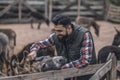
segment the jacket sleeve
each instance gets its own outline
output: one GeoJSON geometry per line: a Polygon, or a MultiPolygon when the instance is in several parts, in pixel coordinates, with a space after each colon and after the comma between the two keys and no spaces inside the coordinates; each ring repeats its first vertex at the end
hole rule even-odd
{"type": "Polygon", "coordinates": [[[48,38],[42,41],[35,42],[31,47],[30,49],[31,53],[33,51],[37,51],[41,48],[43,48],[54,45],[54,38],[55,34],[53,32],[48,38]]]}
{"type": "Polygon", "coordinates": [[[67,68],[78,67],[82,67],[87,65],[90,64],[91,59],[93,50],[93,42],[91,37],[92,35],[88,32],[86,32],[83,37],[82,44],[82,48],[81,46],[80,53],[81,57],[77,60],[71,62],[64,65],[63,68],[67,68]]]}

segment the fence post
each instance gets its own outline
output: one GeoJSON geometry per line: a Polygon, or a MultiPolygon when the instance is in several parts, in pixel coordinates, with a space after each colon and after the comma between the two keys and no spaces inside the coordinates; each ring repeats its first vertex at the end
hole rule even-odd
{"type": "Polygon", "coordinates": [[[77,13],[78,11],[77,16],[80,16],[80,10],[81,0],[78,0],[78,7],[77,5],[78,10],[77,13]]]}
{"type": "Polygon", "coordinates": [[[116,57],[114,53],[110,53],[107,59],[107,62],[98,70],[97,71],[90,79],[91,80],[102,80],[100,79],[104,80],[102,79],[105,78],[105,80],[116,80],[116,72],[117,74],[116,69],[117,62],[116,57]],[[105,76],[105,77],[104,78],[104,76],[105,76]]]}
{"type": "Polygon", "coordinates": [[[45,0],[45,16],[47,19],[48,15],[48,0],[45,0]]]}
{"type": "Polygon", "coordinates": [[[116,71],[117,64],[117,60],[116,57],[114,53],[113,52],[111,56],[112,58],[112,68],[110,72],[110,80],[116,80],[117,76],[116,78],[117,69],[116,71]]]}
{"type": "Polygon", "coordinates": [[[96,73],[88,80],[102,80],[100,79],[104,80],[102,79],[103,77],[104,76],[111,70],[112,60],[110,58],[110,60],[106,62],[103,66],[96,71],[96,73]]]}
{"type": "Polygon", "coordinates": [[[107,20],[108,18],[108,12],[109,6],[109,2],[110,1],[106,0],[104,2],[104,20],[107,20]]]}
{"type": "Polygon", "coordinates": [[[49,19],[51,22],[52,16],[52,0],[49,0],[49,19]]]}
{"type": "Polygon", "coordinates": [[[19,22],[21,22],[22,16],[22,6],[23,0],[19,0],[18,11],[19,11],[18,14],[18,18],[19,22]]]}

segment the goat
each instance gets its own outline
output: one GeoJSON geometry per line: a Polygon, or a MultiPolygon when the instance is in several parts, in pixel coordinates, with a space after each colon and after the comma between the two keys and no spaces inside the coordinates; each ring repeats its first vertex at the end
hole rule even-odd
{"type": "Polygon", "coordinates": [[[48,27],[50,22],[49,19],[45,17],[41,14],[37,12],[31,12],[30,15],[32,16],[31,23],[31,28],[33,29],[34,28],[33,25],[34,20],[38,20],[39,22],[37,28],[40,29],[41,23],[44,22],[47,24],[48,27]]]}
{"type": "MultiPolygon", "coordinates": [[[[120,44],[120,31],[118,31],[115,27],[115,32],[116,30],[117,34],[115,34],[114,39],[112,43],[113,44],[109,46],[105,46],[99,50],[98,55],[98,63],[105,63],[107,60],[108,55],[111,53],[113,54],[114,53],[116,57],[117,60],[120,60],[120,47],[118,47],[120,44]]],[[[117,75],[119,76],[120,74],[118,71],[117,75]]],[[[104,77],[103,76],[103,78],[104,78],[104,77]]]]}
{"type": "Polygon", "coordinates": [[[53,70],[57,70],[61,69],[62,66],[66,63],[67,63],[67,59],[64,57],[60,56],[56,56],[51,59],[46,61],[47,62],[42,63],[41,71],[48,71],[53,70]]]}
{"type": "Polygon", "coordinates": [[[31,71],[34,72],[41,72],[42,71],[43,72],[53,70],[57,70],[61,69],[61,68],[67,61],[67,59],[65,57],[59,56],[52,57],[48,56],[43,56],[36,58],[31,67],[31,71]],[[36,68],[36,66],[37,66],[37,67],[36,68]]]}
{"type": "MultiPolygon", "coordinates": [[[[12,74],[13,75],[25,73],[31,73],[30,68],[29,69],[26,67],[30,66],[29,67],[33,64],[33,61],[29,62],[29,60],[27,60],[27,56],[30,52],[30,48],[33,43],[30,43],[28,44],[24,47],[23,48],[17,55],[13,55],[11,59],[12,74]]],[[[38,50],[37,57],[49,55],[52,56],[54,56],[54,48],[52,47],[46,47],[48,48],[40,49],[38,50]]]]}
{"type": "Polygon", "coordinates": [[[14,30],[10,29],[0,29],[0,32],[2,32],[7,35],[9,39],[9,43],[10,51],[11,51],[9,55],[10,56],[14,53],[14,49],[16,45],[16,36],[17,36],[14,30]]]}
{"type": "Polygon", "coordinates": [[[120,47],[116,46],[106,46],[102,48],[101,48],[98,53],[98,61],[99,63],[103,63],[106,62],[107,58],[110,52],[111,53],[115,53],[115,55],[118,61],[119,59],[120,61],[120,47]]]}
{"type": "Polygon", "coordinates": [[[8,46],[9,41],[8,36],[5,34],[0,32],[0,70],[2,74],[8,75],[8,69],[9,63],[8,59],[9,61],[9,57],[8,54],[9,56],[8,49],[9,44],[8,46]]]}
{"type": "Polygon", "coordinates": [[[120,44],[120,31],[118,31],[115,27],[115,31],[118,33],[116,34],[115,35],[111,46],[105,46],[99,50],[98,55],[98,61],[101,62],[106,62],[107,56],[108,56],[110,52],[114,52],[118,60],[120,59],[119,57],[120,57],[120,56],[119,56],[118,56],[120,52],[119,50],[120,48],[118,47],[120,44]],[[104,58],[104,59],[103,60],[103,58],[104,58]]]}
{"type": "Polygon", "coordinates": [[[119,46],[120,44],[120,31],[119,31],[114,27],[116,32],[118,33],[116,34],[115,34],[112,44],[112,45],[119,46]]]}
{"type": "Polygon", "coordinates": [[[79,25],[80,25],[88,29],[89,31],[91,26],[94,28],[95,32],[96,35],[99,36],[99,33],[100,27],[95,21],[93,18],[82,17],[78,16],[75,21],[76,24],[79,25]]]}

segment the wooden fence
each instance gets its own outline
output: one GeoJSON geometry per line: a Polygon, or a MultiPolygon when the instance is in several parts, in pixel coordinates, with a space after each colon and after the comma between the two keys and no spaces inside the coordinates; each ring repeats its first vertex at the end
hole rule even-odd
{"type": "Polygon", "coordinates": [[[79,15],[83,16],[92,17],[96,19],[97,20],[102,20],[104,19],[120,23],[120,6],[116,6],[111,4],[108,0],[65,0],[67,1],[63,0],[59,1],[60,0],[0,0],[0,23],[21,23],[30,22],[31,18],[30,14],[28,14],[32,11],[37,11],[47,17],[51,20],[52,17],[60,13],[69,15],[72,19],[73,21],[79,15]]]}
{"type": "Polygon", "coordinates": [[[115,22],[116,22],[120,23],[120,6],[116,6],[111,4],[109,4],[108,9],[107,18],[106,16],[107,20],[109,20],[115,22]]]}
{"type": "MultiPolygon", "coordinates": [[[[28,22],[30,22],[31,18],[30,14],[29,16],[30,11],[37,11],[42,14],[49,18],[51,20],[52,17],[56,14],[63,13],[61,14],[66,14],[70,16],[71,16],[72,20],[76,20],[75,19],[77,16],[78,15],[77,11],[78,5],[77,7],[78,3],[77,0],[60,0],[62,1],[56,0],[0,0],[0,23],[16,23],[21,22],[19,23],[25,22],[23,23],[28,22]]],[[[80,15],[83,16],[90,16],[96,18],[103,18],[104,12],[104,0],[79,0],[83,2],[81,2],[79,7],[80,9],[80,15]]]]}
{"type": "Polygon", "coordinates": [[[19,75],[15,76],[1,77],[0,80],[63,80],[67,78],[70,78],[78,76],[92,75],[90,74],[94,75],[88,80],[99,80],[104,76],[106,75],[106,80],[116,80],[116,66],[117,66],[116,62],[116,58],[114,54],[111,54],[107,62],[102,64],[89,65],[85,67],[78,69],[80,68],[73,68],[67,69],[57,70],[45,72],[36,73],[28,74],[19,75]]]}

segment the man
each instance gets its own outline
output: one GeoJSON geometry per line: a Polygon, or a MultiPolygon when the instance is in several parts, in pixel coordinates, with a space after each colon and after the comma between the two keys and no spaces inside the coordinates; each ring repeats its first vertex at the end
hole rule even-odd
{"type": "Polygon", "coordinates": [[[39,41],[34,43],[31,47],[31,52],[28,56],[32,58],[30,59],[34,59],[36,57],[37,53],[38,50],[42,48],[48,47],[54,45],[55,45],[57,52],[57,53],[59,56],[63,56],[67,58],[67,63],[61,67],[64,68],[68,68],[77,67],[81,67],[85,66],[89,64],[94,64],[96,63],[96,59],[94,45],[93,39],[91,33],[86,29],[80,26],[73,25],[71,22],[71,20],[68,16],[64,15],[56,15],[53,19],[52,21],[54,25],[53,32],[48,38],[43,41],[39,41]]]}

